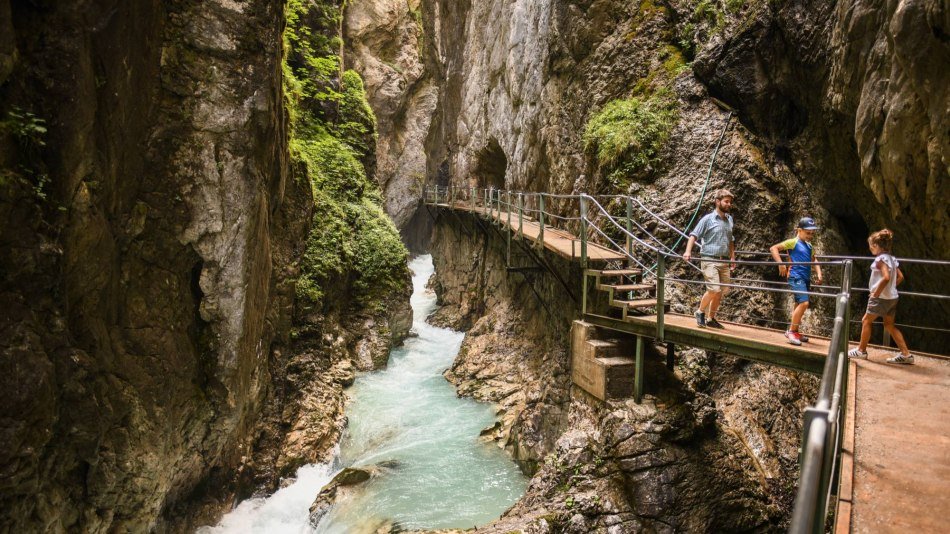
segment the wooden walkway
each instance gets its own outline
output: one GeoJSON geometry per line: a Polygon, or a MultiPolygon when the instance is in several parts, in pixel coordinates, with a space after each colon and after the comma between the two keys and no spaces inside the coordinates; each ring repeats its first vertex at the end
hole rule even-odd
{"type": "MultiPolygon", "coordinates": [[[[865,533],[892,532],[950,532],[950,358],[916,353],[916,365],[902,366],[883,363],[889,352],[871,346],[869,360],[850,360],[849,383],[839,486],[839,498],[833,531],[865,533]]],[[[787,343],[782,331],[726,322],[725,329],[698,328],[692,316],[664,312],[662,341],[670,348],[679,344],[737,356],[750,360],[820,375],[829,351],[829,339],[813,336],[809,343],[797,347],[787,343]]],[[[641,339],[658,337],[658,315],[626,315],[625,319],[585,312],[583,320],[596,326],[635,335],[641,339]]],[[[580,240],[567,232],[545,225],[542,247],[568,259],[580,259],[580,240]]],[[[536,243],[541,239],[541,227],[536,220],[510,213],[510,228],[513,238],[523,233],[524,238],[536,243]]],[[[592,261],[624,261],[626,256],[598,245],[587,243],[588,259],[592,261]]],[[[487,209],[462,202],[435,206],[489,216],[487,209]]],[[[504,226],[509,227],[509,213],[496,211],[490,216],[504,226]]],[[[638,341],[636,373],[642,375],[642,343],[638,341]]],[[[642,395],[643,376],[636,376],[635,399],[642,395]]]]}
{"type": "Polygon", "coordinates": [[[839,504],[835,531],[861,533],[950,532],[950,398],[950,359],[915,355],[915,365],[901,366],[883,363],[889,354],[879,349],[870,349],[869,360],[852,360],[849,375],[849,404],[844,436],[839,504]]]}
{"type": "MultiPolygon", "coordinates": [[[[789,344],[781,331],[753,326],[722,322],[726,329],[698,328],[693,317],[674,313],[664,313],[664,342],[687,345],[708,350],[737,356],[751,360],[815,374],[821,374],[830,343],[827,338],[814,337],[807,343],[797,346],[789,344]]],[[[601,327],[650,338],[657,337],[657,315],[629,316],[625,320],[588,313],[584,316],[584,320],[601,327]]]]}
{"type": "MultiPolygon", "coordinates": [[[[567,259],[576,260],[581,259],[581,241],[576,236],[564,231],[545,224],[543,247],[567,259]]],[[[527,216],[523,216],[523,222],[519,222],[518,213],[510,213],[512,237],[519,235],[519,230],[527,240],[537,243],[541,232],[541,226],[537,220],[527,216]]],[[[626,256],[594,243],[587,243],[587,259],[592,262],[625,261],[626,256]]],[[[505,211],[492,210],[492,218],[503,226],[508,228],[509,218],[509,213],[505,211]]],[[[473,212],[471,205],[464,202],[457,202],[452,205],[442,203],[435,206],[462,211],[473,212]]],[[[487,217],[489,212],[484,207],[475,207],[474,212],[482,215],[487,217]]]]}

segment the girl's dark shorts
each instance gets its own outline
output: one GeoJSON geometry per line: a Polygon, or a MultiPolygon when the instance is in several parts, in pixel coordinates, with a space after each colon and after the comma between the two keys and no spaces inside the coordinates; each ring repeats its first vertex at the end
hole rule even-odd
{"type": "Polygon", "coordinates": [[[897,305],[899,299],[885,299],[870,297],[867,306],[867,313],[880,316],[895,316],[897,305]]]}

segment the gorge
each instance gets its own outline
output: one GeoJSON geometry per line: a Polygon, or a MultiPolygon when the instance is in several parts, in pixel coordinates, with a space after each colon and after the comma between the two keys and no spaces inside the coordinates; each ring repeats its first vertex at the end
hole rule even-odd
{"type": "MultiPolygon", "coordinates": [[[[866,255],[866,234],[885,225],[895,231],[899,256],[942,259],[950,242],[950,8],[939,0],[532,0],[211,0],[0,1],[0,531],[183,532],[216,524],[240,502],[273,494],[304,465],[329,463],[347,427],[345,392],[360,373],[380,369],[412,329],[410,254],[431,253],[439,308],[428,322],[466,333],[457,357],[444,375],[460,395],[496,404],[503,414],[489,434],[531,479],[518,502],[479,532],[765,531],[787,527],[797,473],[803,409],[815,398],[816,378],[701,350],[680,348],[672,373],[653,355],[646,361],[654,380],[643,402],[598,400],[571,385],[568,337],[579,304],[559,280],[578,276],[576,265],[553,261],[551,274],[507,273],[504,240],[464,219],[432,215],[419,203],[424,185],[637,196],[681,229],[688,226],[707,189],[726,187],[736,193],[737,244],[742,250],[761,250],[786,237],[806,213],[821,221],[820,252],[866,255]]],[[[784,298],[725,302],[724,313],[741,320],[788,310],[784,298]]],[[[950,311],[944,300],[901,309],[902,321],[930,326],[950,311]]],[[[907,269],[909,290],[939,292],[946,287],[941,270],[907,269]]],[[[914,344],[941,347],[947,338],[917,331],[914,344]]],[[[672,293],[672,304],[687,309],[696,294],[672,293]]]]}

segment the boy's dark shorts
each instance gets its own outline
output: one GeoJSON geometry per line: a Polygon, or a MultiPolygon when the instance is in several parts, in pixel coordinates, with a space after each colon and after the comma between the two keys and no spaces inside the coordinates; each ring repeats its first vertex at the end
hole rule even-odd
{"type": "Polygon", "coordinates": [[[795,293],[793,294],[795,303],[798,304],[805,302],[809,302],[809,294],[799,292],[806,292],[810,291],[810,281],[796,277],[789,277],[788,282],[790,287],[795,293]]]}
{"type": "Polygon", "coordinates": [[[867,313],[884,317],[885,316],[895,316],[898,300],[897,298],[891,299],[886,299],[871,297],[869,297],[867,308],[867,313]]]}

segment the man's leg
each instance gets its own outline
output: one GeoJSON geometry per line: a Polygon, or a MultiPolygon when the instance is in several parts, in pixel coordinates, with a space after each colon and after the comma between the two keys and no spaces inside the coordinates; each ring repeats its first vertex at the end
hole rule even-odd
{"type": "Polygon", "coordinates": [[[720,291],[713,293],[711,298],[709,316],[709,320],[715,319],[716,314],[722,300],[723,292],[721,289],[720,291]]]}
{"type": "MultiPolygon", "coordinates": [[[[720,285],[716,287],[720,290],[713,295],[710,307],[709,319],[711,320],[715,319],[716,314],[726,292],[727,292],[731,289],[720,285]]],[[[715,264],[717,278],[717,282],[722,283],[731,283],[731,279],[728,264],[715,264]]]]}
{"type": "Polygon", "coordinates": [[[706,313],[709,307],[714,295],[715,294],[708,290],[703,294],[699,306],[699,311],[706,313]]]}

